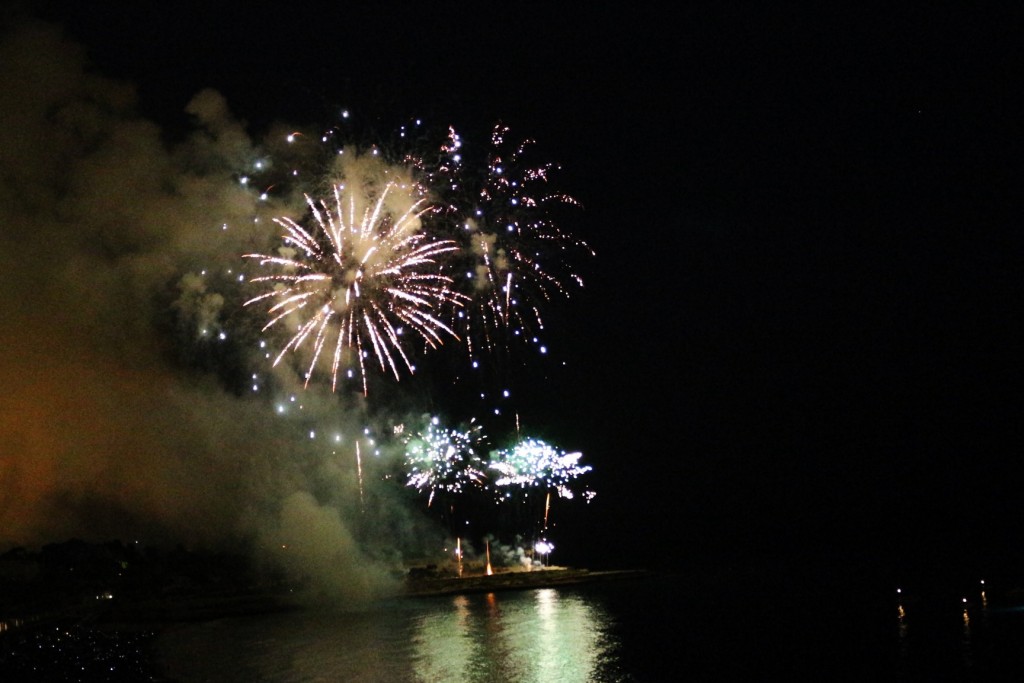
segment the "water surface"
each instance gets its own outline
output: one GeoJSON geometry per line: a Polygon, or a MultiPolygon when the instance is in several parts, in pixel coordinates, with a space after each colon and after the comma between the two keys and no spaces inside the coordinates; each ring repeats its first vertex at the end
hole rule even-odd
{"type": "Polygon", "coordinates": [[[871,680],[876,681],[969,680],[1016,680],[1024,667],[1024,601],[982,599],[979,590],[909,589],[900,597],[890,585],[838,570],[795,576],[789,572],[722,573],[699,580],[660,576],[581,586],[386,601],[358,611],[310,609],[279,614],[233,618],[173,627],[160,636],[159,651],[166,675],[175,681],[367,681],[591,681],[598,682],[686,680],[871,680]]]}

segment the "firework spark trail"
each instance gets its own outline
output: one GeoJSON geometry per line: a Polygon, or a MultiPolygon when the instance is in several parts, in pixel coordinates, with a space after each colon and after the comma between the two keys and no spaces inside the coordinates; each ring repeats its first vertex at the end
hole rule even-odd
{"type": "Polygon", "coordinates": [[[265,330],[286,319],[308,315],[274,360],[276,366],[287,353],[297,351],[315,331],[306,379],[307,385],[332,334],[336,335],[331,363],[332,390],[336,390],[338,373],[347,348],[356,354],[365,395],[368,391],[365,358],[371,349],[382,370],[400,380],[399,361],[412,373],[415,367],[403,347],[401,336],[406,327],[414,331],[429,348],[437,348],[448,334],[458,340],[458,336],[439,316],[448,315],[447,309],[461,307],[467,297],[451,289],[452,279],[442,273],[442,258],[458,248],[453,240],[434,239],[417,228],[420,217],[430,210],[421,199],[396,218],[386,208],[386,199],[397,185],[390,181],[372,204],[359,214],[354,193],[346,193],[344,185],[333,186],[333,206],[305,195],[315,228],[309,230],[287,216],[274,219],[285,231],[280,255],[248,254],[243,256],[258,260],[260,265],[279,268],[279,273],[252,278],[254,282],[271,283],[271,289],[246,301],[245,306],[272,299],[265,330]]]}
{"type": "Polygon", "coordinates": [[[363,476],[361,456],[360,446],[358,441],[356,441],[356,459],[358,483],[361,511],[365,512],[365,506],[363,482],[363,476]]]}

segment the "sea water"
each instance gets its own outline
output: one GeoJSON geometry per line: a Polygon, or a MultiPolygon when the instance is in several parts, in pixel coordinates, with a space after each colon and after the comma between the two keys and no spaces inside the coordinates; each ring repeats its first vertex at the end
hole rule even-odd
{"type": "Polygon", "coordinates": [[[1024,606],[988,601],[977,590],[965,597],[942,593],[914,596],[852,581],[840,591],[833,580],[808,584],[781,576],[769,580],[757,575],[695,582],[691,577],[660,575],[579,586],[384,601],[359,610],[307,609],[278,614],[232,618],[178,626],[165,631],[157,644],[165,675],[174,681],[581,681],[762,680],[782,676],[790,680],[1010,680],[1024,670],[1024,606]]]}
{"type": "Polygon", "coordinates": [[[539,589],[385,601],[360,610],[308,609],[280,614],[219,620],[170,630],[161,637],[160,654],[168,678],[183,681],[617,681],[631,680],[619,666],[621,644],[616,634],[615,618],[599,598],[577,590],[543,588],[539,589]]]}

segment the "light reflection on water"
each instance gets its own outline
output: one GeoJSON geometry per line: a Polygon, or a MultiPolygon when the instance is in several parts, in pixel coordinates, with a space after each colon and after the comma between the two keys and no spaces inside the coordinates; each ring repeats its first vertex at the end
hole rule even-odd
{"type": "Polygon", "coordinates": [[[529,591],[480,594],[389,602],[361,612],[298,611],[279,615],[225,619],[175,628],[161,636],[160,651],[167,676],[176,681],[433,681],[617,681],[616,641],[608,614],[597,598],[566,590],[544,589],[529,591]]]}
{"type": "Polygon", "coordinates": [[[600,668],[603,657],[611,654],[613,642],[608,629],[609,619],[600,605],[577,594],[563,593],[549,588],[518,594],[488,594],[480,596],[457,596],[452,602],[452,609],[432,611],[417,618],[414,638],[414,672],[417,680],[428,681],[453,680],[590,681],[608,677],[600,668]]]}

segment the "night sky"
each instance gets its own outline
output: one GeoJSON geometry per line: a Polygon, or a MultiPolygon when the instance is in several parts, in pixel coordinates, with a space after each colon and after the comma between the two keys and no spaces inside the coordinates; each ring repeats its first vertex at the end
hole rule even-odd
{"type": "MultiPolygon", "coordinates": [[[[520,415],[593,463],[594,503],[568,511],[564,561],[626,565],[782,554],[813,557],[842,548],[867,564],[935,563],[953,560],[1024,570],[1021,445],[1023,243],[1011,193],[1019,189],[1020,119],[1010,65],[1021,61],[1018,17],[922,5],[889,13],[726,8],[717,2],[673,14],[625,5],[574,10],[513,4],[481,11],[335,3],[327,13],[298,3],[228,10],[206,5],[39,2],[20,13],[57,23],[84,49],[95,73],[136,86],[138,114],[157,123],[169,145],[191,127],[184,107],[203,87],[216,89],[253,136],[276,121],[325,126],[345,107],[386,129],[414,115],[479,135],[500,119],[563,166],[557,183],[585,207],[568,224],[597,254],[579,266],[587,286],[547,316],[551,357],[518,373],[520,415]]],[[[70,340],[56,338],[53,353],[74,355],[70,340]]],[[[18,505],[7,492],[2,514],[18,505]]]]}

